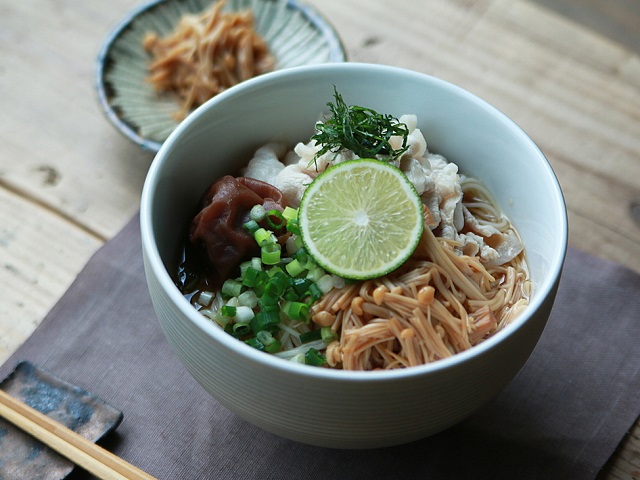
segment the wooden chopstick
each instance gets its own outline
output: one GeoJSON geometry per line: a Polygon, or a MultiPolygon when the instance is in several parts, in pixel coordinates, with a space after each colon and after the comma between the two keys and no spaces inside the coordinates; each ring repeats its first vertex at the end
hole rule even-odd
{"type": "Polygon", "coordinates": [[[0,389],[0,416],[34,437],[74,463],[103,480],[155,480],[153,477],[59,423],[11,396],[4,391],[0,389]]]}

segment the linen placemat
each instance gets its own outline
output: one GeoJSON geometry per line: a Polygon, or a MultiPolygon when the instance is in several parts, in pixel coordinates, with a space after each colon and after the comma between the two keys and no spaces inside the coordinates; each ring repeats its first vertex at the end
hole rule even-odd
{"type": "MultiPolygon", "coordinates": [[[[100,444],[159,479],[384,479],[388,478],[471,479],[594,479],[640,413],[640,276],[622,267],[570,248],[554,310],[539,344],[520,374],[492,401],[467,420],[438,435],[403,446],[360,451],[319,448],[296,443],[257,429],[234,415],[206,393],[185,370],[167,344],[152,309],[143,272],[138,216],[95,254],[65,294],[32,335],[0,369],[0,376],[5,377],[20,360],[26,359],[91,392],[124,412],[124,422],[100,444]]],[[[89,478],[77,470],[72,478],[89,478]]]]}

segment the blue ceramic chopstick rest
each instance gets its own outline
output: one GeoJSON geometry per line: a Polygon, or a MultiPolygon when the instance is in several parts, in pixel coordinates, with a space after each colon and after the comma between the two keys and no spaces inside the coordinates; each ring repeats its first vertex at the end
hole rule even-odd
{"type": "MultiPolygon", "coordinates": [[[[123,419],[122,412],[86,391],[59,378],[28,361],[21,361],[16,367],[0,384],[0,389],[60,423],[93,442],[98,440],[108,433],[116,429],[123,419]]],[[[46,480],[63,479],[73,471],[74,464],[5,420],[0,418],[0,479],[25,480],[39,479],[46,480]]]]}

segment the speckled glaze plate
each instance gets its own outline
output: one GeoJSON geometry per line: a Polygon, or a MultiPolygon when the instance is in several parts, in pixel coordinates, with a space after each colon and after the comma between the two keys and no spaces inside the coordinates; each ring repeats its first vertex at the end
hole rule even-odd
{"type": "MultiPolygon", "coordinates": [[[[91,441],[95,442],[116,428],[122,421],[123,413],[84,390],[68,383],[27,361],[19,362],[11,374],[0,383],[0,388],[19,400],[62,424],[91,441]]],[[[74,468],[74,464],[0,417],[0,479],[25,480],[57,480],[67,477],[74,468]]]]}
{"type": "MultiPolygon", "coordinates": [[[[108,118],[122,133],[145,149],[156,152],[178,123],[171,115],[177,110],[177,100],[171,96],[159,96],[145,79],[148,74],[149,57],[142,47],[142,39],[147,32],[153,31],[162,37],[171,33],[184,14],[201,12],[211,7],[212,0],[155,0],[142,6],[129,14],[108,37],[98,57],[96,77],[99,101],[108,118]]],[[[305,65],[346,61],[346,54],[338,35],[330,24],[310,6],[294,0],[227,0],[223,11],[233,11],[251,9],[254,15],[256,31],[264,38],[276,60],[276,70],[305,65]]]]}

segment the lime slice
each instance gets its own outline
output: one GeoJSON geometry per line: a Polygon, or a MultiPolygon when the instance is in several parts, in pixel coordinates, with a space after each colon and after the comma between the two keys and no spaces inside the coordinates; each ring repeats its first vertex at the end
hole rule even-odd
{"type": "Polygon", "coordinates": [[[342,277],[361,280],[379,277],[401,266],[416,248],[424,227],[423,207],[415,188],[401,171],[388,163],[370,159],[359,159],[340,163],[328,169],[317,177],[306,190],[301,201],[298,216],[303,242],[311,257],[326,270],[342,277]]]}

